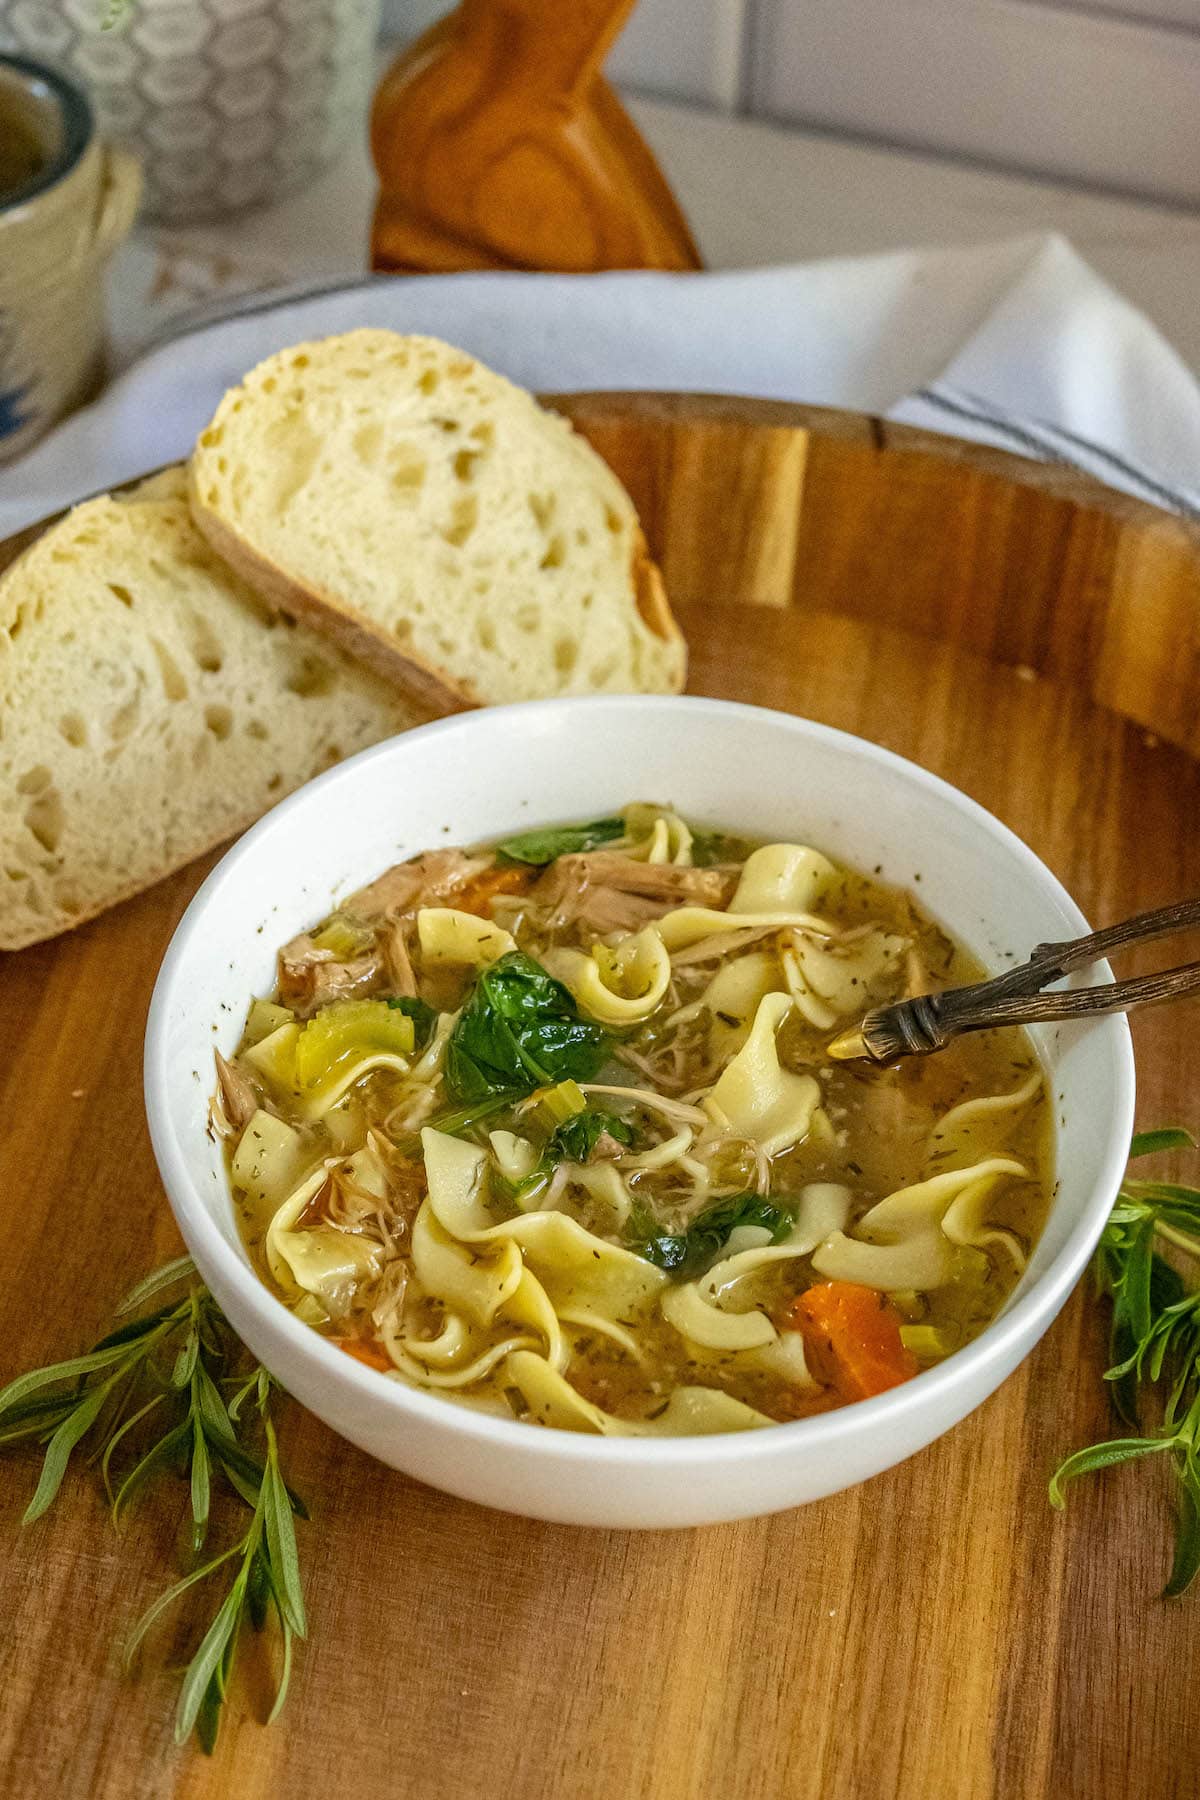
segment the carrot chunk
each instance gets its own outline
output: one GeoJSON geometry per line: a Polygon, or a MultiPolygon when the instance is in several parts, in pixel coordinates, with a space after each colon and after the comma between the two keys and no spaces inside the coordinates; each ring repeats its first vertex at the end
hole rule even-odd
{"type": "Polygon", "coordinates": [[[809,1366],[818,1379],[834,1389],[842,1401],[858,1401],[891,1389],[919,1372],[917,1361],[901,1340],[899,1316],[883,1292],[851,1282],[830,1281],[815,1285],[796,1297],[787,1308],[785,1323],[802,1331],[809,1366]]]}
{"type": "Polygon", "coordinates": [[[516,865],[497,864],[474,877],[452,896],[449,903],[461,911],[487,917],[492,899],[499,894],[524,894],[540,870],[516,865]]]}
{"type": "Polygon", "coordinates": [[[342,1338],[333,1340],[341,1350],[350,1356],[370,1367],[385,1372],[391,1370],[394,1366],[390,1359],[379,1345],[361,1338],[342,1338]]]}

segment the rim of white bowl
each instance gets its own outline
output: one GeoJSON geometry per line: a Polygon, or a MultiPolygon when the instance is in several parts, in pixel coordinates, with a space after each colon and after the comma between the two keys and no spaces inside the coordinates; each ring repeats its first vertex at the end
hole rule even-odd
{"type": "Polygon", "coordinates": [[[1005,1361],[1034,1324],[1033,1348],[1082,1274],[1106,1220],[1127,1163],[1134,1116],[1135,1074],[1131,1033],[1123,1014],[1100,1019],[1092,1026],[1110,1038],[1115,1091],[1101,1176],[1072,1231],[1048,1270],[968,1344],[932,1368],[881,1395],[798,1420],[733,1433],[650,1438],[582,1433],[484,1414],[357,1362],[289,1311],[231,1245],[193,1184],[174,1133],[166,1098],[166,1034],[172,990],[202,928],[211,897],[235,869],[317,793],[355,779],[356,772],[394,753],[395,744],[493,728],[493,724],[564,711],[687,711],[694,715],[759,722],[851,751],[899,778],[932,793],[1006,845],[1082,936],[1091,927],[1066,888],[1016,833],[951,783],[869,740],[797,715],[743,703],[696,696],[604,695],[531,701],[461,713],[412,729],[368,748],[316,777],[287,797],[239,838],[204,881],[174,931],[156,979],[147,1020],[143,1069],[146,1111],[152,1147],[172,1212],[195,1259],[218,1265],[223,1279],[252,1312],[338,1382],[397,1414],[424,1418],[478,1445],[515,1449],[533,1458],[670,1465],[768,1459],[786,1447],[803,1445],[814,1452],[936,1404],[969,1379],[1005,1361]]]}

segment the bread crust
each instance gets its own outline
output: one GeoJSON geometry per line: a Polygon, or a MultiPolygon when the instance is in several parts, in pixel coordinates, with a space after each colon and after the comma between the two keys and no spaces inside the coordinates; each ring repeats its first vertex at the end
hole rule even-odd
{"type": "MultiPolygon", "coordinates": [[[[247,546],[244,540],[199,498],[194,481],[190,485],[190,504],[195,523],[213,551],[271,607],[313,627],[397,687],[404,699],[429,719],[477,709],[489,704],[467,682],[456,683],[448,673],[412,652],[402,652],[385,634],[342,603],[299,583],[272,561],[247,546]]],[[[686,682],[686,642],[670,607],[660,573],[639,530],[632,549],[630,575],[637,610],[645,625],[663,642],[680,648],[679,666],[672,676],[672,692],[681,692],[686,682]]]]}
{"type": "MultiPolygon", "coordinates": [[[[189,502],[195,524],[214,552],[276,611],[285,613],[320,631],[392,685],[427,717],[451,714],[489,704],[495,695],[482,689],[473,669],[452,673],[426,643],[421,650],[357,607],[353,591],[329,576],[282,566],[294,560],[278,541],[268,545],[241,522],[239,511],[214,475],[224,475],[224,461],[211,469],[221,432],[244,404],[252,408],[269,393],[278,405],[292,371],[331,351],[339,355],[351,341],[361,337],[368,356],[384,345],[410,345],[453,361],[509,392],[562,433],[564,452],[568,439],[613,489],[612,502],[627,534],[628,554],[623,584],[642,636],[643,656],[652,655],[643,633],[657,644],[649,679],[654,690],[680,692],[686,681],[686,645],[630,499],[616,476],[566,417],[537,405],[535,398],[462,353],[436,339],[365,329],[291,347],[264,359],[224,396],[189,462],[189,502]]],[[[559,625],[570,627],[569,606],[565,605],[559,625]]],[[[619,565],[613,564],[613,575],[620,586],[619,565]]]]}
{"type": "Polygon", "coordinates": [[[395,686],[403,699],[428,719],[474,709],[486,703],[466,688],[450,682],[443,672],[414,655],[407,655],[347,608],[297,582],[271,560],[250,549],[241,537],[199,499],[194,480],[189,491],[193,520],[215,554],[254,590],[267,606],[313,627],[395,686]]]}
{"type": "Polygon", "coordinates": [[[637,610],[647,628],[667,644],[680,647],[678,678],[672,690],[681,693],[686,679],[686,641],[670,606],[660,569],[651,557],[644,535],[639,524],[636,531],[631,554],[630,580],[637,610]]]}
{"type": "Polygon", "coordinates": [[[6,735],[0,767],[6,809],[1,837],[31,880],[6,882],[0,897],[0,952],[25,949],[85,924],[238,836],[283,797],[328,766],[328,756],[349,754],[419,723],[422,716],[389,684],[341,656],[326,636],[271,629],[269,610],[210,551],[192,521],[182,467],[173,467],[117,496],[98,496],[44,527],[0,579],[0,649],[8,649],[6,627],[28,612],[35,635],[46,611],[52,661],[44,663],[35,644],[28,671],[0,656],[14,732],[6,735]],[[89,685],[84,662],[110,654],[138,671],[128,690],[151,735],[109,775],[101,759],[110,690],[89,685]],[[57,664],[57,607],[81,604],[74,574],[85,559],[83,598],[91,602],[108,586],[112,617],[102,643],[81,613],[86,646],[66,688],[57,664]],[[199,776],[198,752],[211,745],[201,725],[221,744],[231,735],[232,708],[283,705],[275,749],[259,749],[262,729],[237,734],[232,763],[218,760],[199,776]],[[45,789],[60,807],[52,826],[59,840],[42,848],[62,852],[48,864],[25,842],[19,813],[45,789]],[[160,748],[192,759],[185,798],[174,808],[151,763],[160,748]],[[335,697],[307,724],[308,690],[291,679],[306,679],[310,653],[334,671],[335,697]],[[215,611],[213,639],[190,639],[178,620],[227,592],[230,612],[215,611]],[[161,572],[167,592],[131,618],[152,551],[173,568],[161,572]],[[46,554],[61,545],[70,570],[48,569],[46,554]],[[81,778],[78,757],[89,758],[90,776],[81,778]],[[41,786],[21,784],[28,774],[45,776],[41,786]],[[176,702],[189,708],[170,724],[176,702]],[[265,778],[277,766],[277,788],[265,778]]]}

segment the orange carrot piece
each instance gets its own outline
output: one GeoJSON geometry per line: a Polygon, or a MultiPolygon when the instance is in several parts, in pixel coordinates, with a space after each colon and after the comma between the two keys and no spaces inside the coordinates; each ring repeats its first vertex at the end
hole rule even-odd
{"type": "Polygon", "coordinates": [[[861,1284],[832,1280],[811,1287],[790,1303],[784,1322],[802,1332],[811,1371],[847,1402],[868,1398],[897,1386],[918,1372],[917,1360],[901,1341],[899,1315],[882,1292],[861,1284]]]}
{"type": "Polygon", "coordinates": [[[362,1338],[341,1338],[333,1340],[346,1354],[372,1368],[385,1372],[395,1367],[380,1346],[362,1338]]]}
{"type": "Polygon", "coordinates": [[[474,877],[452,896],[449,903],[459,910],[487,917],[492,899],[499,894],[524,894],[538,874],[538,870],[516,865],[496,864],[474,877]]]}

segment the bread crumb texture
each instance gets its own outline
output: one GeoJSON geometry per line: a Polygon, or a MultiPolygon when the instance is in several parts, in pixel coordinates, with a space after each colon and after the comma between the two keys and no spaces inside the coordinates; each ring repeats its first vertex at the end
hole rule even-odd
{"type": "Polygon", "coordinates": [[[59,932],[149,884],[242,828],[287,792],[343,757],[414,722],[394,690],[312,631],[266,609],[214,556],[190,519],[185,472],[178,468],[156,476],[124,498],[103,497],[81,505],[40,537],[0,579],[0,948],[13,948],[59,932]]]}
{"type": "Polygon", "coordinates": [[[314,622],[351,622],[394,657],[397,652],[469,703],[593,692],[676,691],[683,685],[686,655],[628,495],[604,462],[567,422],[466,354],[433,339],[365,329],[279,353],[257,367],[225,397],[191,458],[191,499],[197,522],[250,579],[277,597],[291,586],[314,622]]]}

